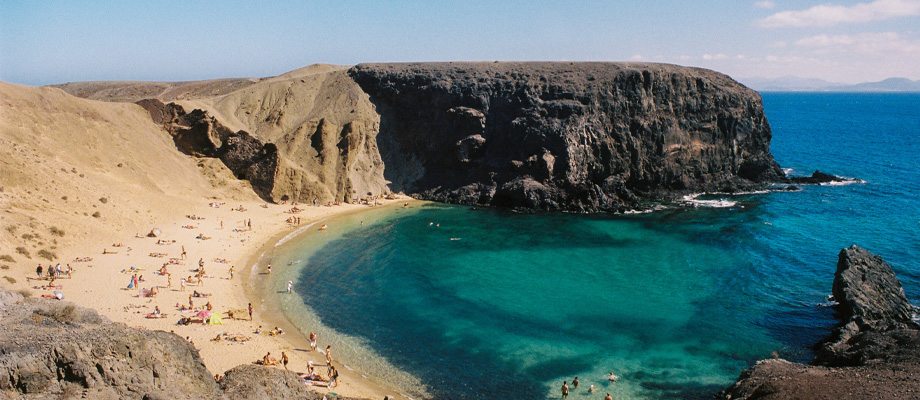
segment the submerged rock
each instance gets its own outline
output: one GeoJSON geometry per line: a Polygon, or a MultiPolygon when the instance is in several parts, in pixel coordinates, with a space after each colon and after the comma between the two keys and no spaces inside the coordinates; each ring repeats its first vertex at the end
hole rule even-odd
{"type": "Polygon", "coordinates": [[[850,182],[855,183],[864,182],[860,179],[854,178],[846,178],[822,172],[816,170],[811,176],[805,177],[789,177],[787,182],[795,184],[822,184],[839,183],[850,182]]]}

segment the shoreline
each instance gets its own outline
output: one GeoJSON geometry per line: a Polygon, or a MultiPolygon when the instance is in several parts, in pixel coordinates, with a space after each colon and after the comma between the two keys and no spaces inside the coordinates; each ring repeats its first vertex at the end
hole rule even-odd
{"type": "MultiPolygon", "coordinates": [[[[286,243],[296,241],[318,229],[314,227],[321,222],[333,223],[348,217],[374,211],[390,213],[405,202],[416,206],[424,201],[406,197],[401,197],[371,208],[348,210],[305,221],[303,226],[291,232],[280,232],[267,241],[246,259],[244,274],[242,273],[244,297],[254,305],[256,318],[270,323],[263,326],[265,332],[277,326],[285,331],[284,335],[274,337],[286,344],[293,364],[302,368],[292,368],[300,372],[305,371],[307,362],[312,361],[317,371],[324,375],[326,363],[322,336],[317,341],[317,351],[313,352],[309,347],[309,338],[283,311],[280,303],[269,296],[262,297],[259,286],[270,285],[274,283],[271,276],[263,272],[266,263],[272,263],[274,249],[286,243]]],[[[394,399],[414,400],[399,389],[369,377],[365,371],[351,368],[336,356],[333,362],[340,375],[339,386],[332,389],[317,387],[311,388],[321,393],[335,392],[351,396],[371,390],[371,398],[387,396],[394,399]]],[[[276,271],[289,267],[274,264],[276,271]]]]}
{"type": "MultiPolygon", "coordinates": [[[[278,360],[285,351],[290,359],[288,369],[305,373],[309,361],[325,366],[324,356],[295,350],[306,348],[307,340],[281,315],[271,315],[250,286],[259,279],[251,276],[251,267],[281,241],[293,239],[309,231],[312,223],[416,201],[403,195],[394,200],[383,200],[381,206],[343,204],[329,207],[299,206],[301,213],[288,213],[292,206],[267,203],[258,199],[226,200],[217,207],[209,205],[222,201],[212,197],[188,195],[162,199],[164,207],[157,209],[144,220],[129,219],[113,221],[104,231],[71,236],[57,248],[58,258],[52,262],[36,258],[19,262],[15,270],[5,271],[14,281],[4,280],[3,287],[35,297],[51,292],[43,289],[49,280],[36,277],[35,266],[40,264],[46,267],[59,263],[63,270],[73,266],[72,279],[65,274],[54,282],[65,295],[64,300],[96,311],[107,319],[138,329],[160,330],[174,333],[191,341],[199,351],[203,363],[213,376],[218,376],[239,365],[252,363],[269,352],[278,360]],[[183,326],[176,323],[180,318],[194,315],[180,311],[178,305],[187,305],[190,300],[197,309],[210,302],[214,312],[223,315],[222,325],[195,323],[183,326]],[[182,278],[195,275],[199,260],[203,261],[206,273],[200,285],[181,286],[182,278]],[[255,306],[254,320],[228,318],[228,310],[245,310],[249,301],[255,306]],[[244,343],[211,340],[224,333],[249,337],[244,343]],[[268,332],[275,326],[284,327],[286,335],[269,336],[268,332]],[[156,296],[142,297],[139,289],[158,288],[156,296]],[[286,219],[292,216],[301,217],[300,226],[289,224],[286,219]],[[162,312],[160,319],[147,317],[156,307],[162,312]],[[139,280],[136,287],[127,288],[135,273],[139,280]],[[209,293],[208,297],[190,297],[194,291],[209,293]],[[157,237],[146,236],[154,227],[162,233],[157,237]],[[165,263],[168,274],[161,275],[157,272],[165,263]],[[253,333],[259,325],[263,326],[262,334],[253,333]],[[235,271],[232,280],[229,273],[231,265],[235,271]],[[246,221],[251,221],[252,229],[246,229],[246,221]],[[188,257],[180,256],[184,248],[188,257]],[[239,206],[246,211],[234,211],[239,206]]],[[[359,371],[351,371],[335,363],[340,375],[339,386],[332,389],[310,387],[320,393],[336,392],[339,396],[375,399],[396,394],[396,390],[362,376],[359,371]]],[[[117,206],[126,213],[135,210],[129,202],[117,206]]],[[[319,367],[316,371],[325,377],[327,368],[319,367]]],[[[71,226],[66,230],[80,232],[71,226]]]]}

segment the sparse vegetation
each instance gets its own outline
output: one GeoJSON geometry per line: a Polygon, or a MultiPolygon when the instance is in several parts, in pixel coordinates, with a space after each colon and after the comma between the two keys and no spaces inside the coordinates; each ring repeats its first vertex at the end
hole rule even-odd
{"type": "Polygon", "coordinates": [[[101,217],[101,213],[98,211],[95,212],[91,215],[96,218],[100,218],[101,217]]]}
{"type": "Polygon", "coordinates": [[[38,236],[36,235],[30,234],[26,233],[28,234],[23,234],[21,237],[26,240],[32,240],[36,238],[38,236]]]}
{"type": "Polygon", "coordinates": [[[65,232],[61,229],[57,228],[56,226],[52,226],[50,229],[51,234],[59,237],[63,237],[65,234],[65,232]]]}
{"type": "Polygon", "coordinates": [[[38,256],[46,259],[50,261],[57,259],[57,255],[53,252],[46,249],[41,249],[37,254],[38,256]]]}
{"type": "Polygon", "coordinates": [[[123,163],[118,163],[117,166],[118,167],[120,168],[124,166],[123,163]]]}
{"type": "Polygon", "coordinates": [[[5,228],[7,232],[8,232],[12,235],[15,235],[15,233],[18,227],[15,225],[10,225],[5,228]]]}
{"type": "Polygon", "coordinates": [[[106,204],[108,202],[108,198],[104,197],[102,197],[98,200],[103,204],[106,204]]]}
{"type": "Polygon", "coordinates": [[[0,265],[0,270],[9,270],[10,268],[10,266],[8,265],[2,265],[1,267],[0,265]]]}
{"type": "Polygon", "coordinates": [[[60,323],[73,323],[78,322],[79,314],[73,304],[68,304],[64,306],[59,306],[57,305],[52,307],[35,310],[33,313],[33,317],[37,316],[40,317],[45,317],[53,319],[60,323]]]}
{"type": "Polygon", "coordinates": [[[15,262],[14,258],[10,255],[6,254],[2,255],[0,255],[0,261],[9,262],[15,262]]]}
{"type": "Polygon", "coordinates": [[[69,200],[68,199],[68,196],[64,195],[66,196],[62,196],[61,199],[65,201],[69,200]]]}
{"type": "Polygon", "coordinates": [[[81,173],[80,172],[79,177],[83,178],[84,176],[85,175],[81,173]]]}
{"type": "Polygon", "coordinates": [[[16,248],[16,252],[26,257],[27,258],[31,259],[31,257],[29,251],[24,247],[21,246],[16,248]]]}
{"type": "Polygon", "coordinates": [[[15,284],[17,282],[15,278],[8,276],[4,276],[3,278],[11,284],[15,284]]]}

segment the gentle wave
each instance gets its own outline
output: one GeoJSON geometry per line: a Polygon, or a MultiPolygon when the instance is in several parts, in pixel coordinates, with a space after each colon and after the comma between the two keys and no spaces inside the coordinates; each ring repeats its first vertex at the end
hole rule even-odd
{"type": "Polygon", "coordinates": [[[704,194],[701,193],[699,194],[693,194],[682,197],[682,202],[687,205],[695,207],[727,208],[736,206],[738,202],[724,199],[712,200],[699,200],[696,198],[704,194]]]}
{"type": "Polygon", "coordinates": [[[298,229],[279,240],[275,245],[275,248],[283,244],[297,236],[305,231],[312,226],[316,224],[316,222],[313,222],[303,227],[298,229]]]}

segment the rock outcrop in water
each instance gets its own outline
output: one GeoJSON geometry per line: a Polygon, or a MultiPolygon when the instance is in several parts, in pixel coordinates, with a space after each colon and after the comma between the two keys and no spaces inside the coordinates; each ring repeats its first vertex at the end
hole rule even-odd
{"type": "Polygon", "coordinates": [[[897,399],[920,398],[920,326],[912,320],[913,308],[909,303],[899,281],[888,264],[878,256],[856,246],[840,251],[833,287],[833,296],[839,304],[838,311],[843,322],[827,339],[818,345],[817,354],[811,365],[796,364],[783,360],[764,360],[742,373],[738,381],[721,395],[725,399],[897,399]]]}
{"type": "Polygon", "coordinates": [[[391,189],[438,201],[532,209],[592,211],[616,211],[639,206],[642,199],[658,199],[679,193],[749,188],[759,183],[783,180],[784,176],[769,151],[771,132],[763,111],[760,96],[726,76],[707,70],[649,63],[451,63],[361,64],[348,71],[375,104],[381,117],[379,143],[391,189]]]}
{"type": "Polygon", "coordinates": [[[0,398],[45,399],[253,399],[286,398],[321,399],[322,395],[307,389],[295,372],[253,365],[239,366],[227,372],[219,385],[202,363],[197,350],[189,343],[175,334],[159,331],[132,329],[123,324],[109,322],[94,311],[56,300],[30,299],[0,288],[0,398]]]}

